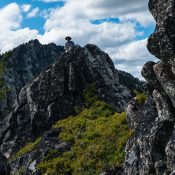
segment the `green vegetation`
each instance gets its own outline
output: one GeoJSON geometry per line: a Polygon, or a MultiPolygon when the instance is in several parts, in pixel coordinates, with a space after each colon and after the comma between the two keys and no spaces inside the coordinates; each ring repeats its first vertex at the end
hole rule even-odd
{"type": "Polygon", "coordinates": [[[98,100],[99,100],[99,98],[97,94],[97,92],[96,83],[92,83],[92,84],[87,87],[89,88],[87,88],[83,91],[83,95],[84,105],[85,107],[89,107],[95,102],[98,100]]]}
{"type": "Polygon", "coordinates": [[[43,174],[54,175],[58,174],[63,175],[71,173],[73,175],[92,175],[100,174],[105,168],[121,167],[123,163],[125,154],[124,153],[124,147],[128,139],[128,138],[132,136],[132,131],[129,130],[126,121],[126,117],[125,113],[119,114],[108,115],[108,111],[103,113],[107,115],[92,117],[89,118],[89,112],[87,108],[86,110],[82,112],[82,113],[75,117],[70,117],[57,123],[53,127],[55,128],[60,127],[64,130],[60,135],[60,139],[67,142],[71,142],[72,144],[71,150],[62,154],[62,155],[56,158],[44,160],[39,164],[38,168],[41,169],[43,174]]]}
{"type": "Polygon", "coordinates": [[[40,142],[41,141],[41,137],[38,138],[33,142],[26,144],[26,146],[25,146],[18,151],[15,155],[15,158],[12,159],[14,159],[23,155],[29,152],[34,150],[40,142]]]}
{"type": "Polygon", "coordinates": [[[123,163],[125,155],[124,152],[124,147],[128,139],[132,136],[133,132],[129,129],[126,120],[126,113],[117,114],[111,106],[100,100],[95,96],[93,94],[95,90],[95,85],[91,85],[89,89],[84,91],[84,96],[86,108],[83,109],[81,113],[76,116],[71,116],[68,118],[57,122],[52,128],[62,128],[62,132],[60,133],[59,138],[63,141],[68,142],[72,144],[71,150],[62,154],[58,157],[53,156],[50,155],[37,166],[42,172],[43,174],[54,175],[69,175],[67,174],[76,175],[98,175],[106,169],[110,169],[114,168],[121,167],[123,163]]]}
{"type": "Polygon", "coordinates": [[[12,54],[11,50],[10,52],[6,52],[6,53],[2,55],[2,59],[0,61],[0,101],[1,101],[5,98],[7,93],[8,93],[9,90],[7,86],[6,88],[6,84],[5,86],[3,75],[4,75],[5,67],[6,63],[9,58],[9,56],[10,58],[12,54]]]}
{"type": "Polygon", "coordinates": [[[14,175],[24,175],[26,171],[26,168],[25,167],[21,167],[13,173],[11,174],[14,175]]]}
{"type": "MultiPolygon", "coordinates": [[[[53,128],[62,128],[62,132],[58,136],[61,141],[71,143],[71,150],[63,153],[58,150],[51,150],[45,157],[36,167],[41,170],[42,174],[53,175],[98,175],[104,171],[110,169],[114,169],[122,166],[125,157],[124,148],[127,141],[133,134],[132,130],[129,130],[126,120],[126,113],[116,113],[114,109],[109,105],[103,101],[102,101],[93,93],[97,94],[96,91],[95,84],[93,84],[83,92],[84,106],[79,113],[75,116],[70,116],[69,118],[59,121],[53,125],[53,128]]],[[[23,155],[36,149],[42,138],[38,138],[32,143],[30,143],[23,147],[15,156],[14,160],[18,157],[23,155]]],[[[19,175],[26,170],[22,167],[19,172],[15,172],[19,175]]]]}
{"type": "Polygon", "coordinates": [[[140,104],[144,104],[147,98],[147,97],[143,92],[139,92],[135,91],[137,103],[140,104]]]}

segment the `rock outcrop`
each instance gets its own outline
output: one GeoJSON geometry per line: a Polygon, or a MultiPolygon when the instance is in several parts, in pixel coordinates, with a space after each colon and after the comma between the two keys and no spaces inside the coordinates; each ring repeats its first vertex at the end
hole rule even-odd
{"type": "Polygon", "coordinates": [[[175,41],[175,5],[174,0],[150,0],[149,4],[149,8],[156,21],[156,30],[150,37],[148,41],[148,50],[161,61],[157,63],[149,62],[143,67],[142,74],[145,79],[146,79],[152,90],[149,93],[153,94],[148,98],[144,104],[138,104],[133,100],[129,105],[127,109],[128,118],[128,122],[135,132],[135,136],[128,141],[126,148],[126,158],[124,166],[125,174],[130,175],[130,174],[137,175],[173,175],[175,172],[175,143],[174,145],[175,135],[174,125],[175,123],[175,41]]]}
{"type": "MultiPolygon", "coordinates": [[[[8,88],[9,89],[7,94],[7,98],[1,99],[0,108],[0,118],[4,118],[13,107],[17,100],[18,95],[21,89],[30,81],[37,76],[48,67],[48,66],[56,61],[64,51],[64,47],[62,46],[57,46],[54,44],[44,45],[40,44],[38,40],[33,40],[29,42],[21,45],[16,48],[8,53],[4,54],[6,55],[5,66],[3,74],[3,79],[4,83],[8,88]]],[[[0,59],[0,63],[2,62],[3,56],[1,56],[0,59]]]]}
{"type": "Polygon", "coordinates": [[[120,85],[121,83],[122,85],[127,87],[131,92],[134,97],[135,95],[135,91],[139,92],[143,92],[145,88],[146,83],[144,81],[140,81],[139,79],[134,77],[130,74],[126,72],[119,70],[118,71],[120,85]]]}
{"type": "Polygon", "coordinates": [[[53,123],[70,115],[76,114],[76,108],[82,106],[82,94],[84,89],[89,85],[95,82],[97,89],[97,95],[110,104],[119,112],[124,111],[128,101],[131,99],[130,91],[125,87],[119,84],[118,72],[114,67],[113,63],[109,56],[98,48],[97,46],[89,44],[82,48],[77,46],[67,53],[65,53],[55,63],[24,87],[22,89],[19,94],[17,103],[14,109],[4,121],[1,128],[0,137],[1,150],[6,154],[10,156],[10,154],[16,151],[27,142],[43,134],[43,132],[49,129],[53,123]]]}
{"type": "Polygon", "coordinates": [[[71,144],[60,140],[59,137],[58,137],[61,130],[59,129],[52,129],[48,131],[47,131],[43,134],[41,138],[38,139],[38,143],[37,148],[35,148],[28,153],[26,153],[23,155],[17,155],[16,159],[12,157],[12,161],[11,159],[10,164],[11,169],[10,170],[11,174],[17,174],[30,175],[28,174],[35,175],[40,175],[41,173],[41,171],[37,169],[37,166],[42,160],[52,158],[57,157],[64,153],[65,152],[70,150],[71,144]]]}
{"type": "Polygon", "coordinates": [[[0,154],[0,174],[3,175],[9,175],[10,171],[10,167],[8,163],[7,164],[7,159],[1,152],[0,154]]]}

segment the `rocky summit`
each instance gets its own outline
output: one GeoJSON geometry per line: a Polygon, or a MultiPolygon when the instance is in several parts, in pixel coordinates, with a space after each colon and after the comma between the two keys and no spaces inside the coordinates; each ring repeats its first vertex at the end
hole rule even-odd
{"type": "MultiPolygon", "coordinates": [[[[13,50],[2,55],[0,61],[1,65],[1,113],[0,138],[1,159],[0,166],[0,174],[40,174],[42,173],[55,174],[55,172],[62,172],[62,174],[77,174],[76,170],[71,166],[68,173],[67,170],[53,169],[54,173],[51,173],[49,168],[43,167],[43,161],[48,160],[50,155],[50,163],[55,159],[63,159],[64,153],[67,154],[73,149],[76,152],[75,157],[79,156],[85,157],[75,150],[75,143],[79,145],[81,150],[85,143],[90,147],[93,142],[104,137],[107,139],[110,133],[116,129],[116,135],[123,131],[123,136],[121,133],[122,142],[117,139],[119,137],[114,137],[116,142],[121,144],[118,151],[111,147],[106,148],[107,142],[99,141],[104,152],[108,150],[110,155],[116,156],[112,152],[116,152],[118,162],[115,169],[111,164],[105,168],[106,164],[101,162],[97,170],[90,166],[91,171],[95,173],[101,173],[105,172],[112,173],[117,172],[122,173],[122,164],[124,156],[123,148],[127,140],[132,134],[127,125],[125,118],[125,114],[121,114],[121,118],[119,113],[124,112],[127,104],[133,96],[135,90],[141,91],[143,83],[129,74],[115,69],[114,65],[109,55],[104,52],[94,45],[89,44],[84,47],[76,46],[66,54],[62,46],[57,46],[54,44],[42,45],[36,40],[34,40],[22,45],[13,50]],[[85,139],[80,143],[76,140],[61,138],[65,131],[64,127],[68,128],[74,126],[70,129],[73,134],[69,137],[77,137],[77,134],[84,134],[85,139]],[[119,119],[117,126],[112,122],[110,127],[107,126],[108,122],[114,121],[119,119]],[[96,128],[101,122],[102,128],[106,128],[106,132],[100,132],[101,128],[96,128]],[[55,123],[65,120],[65,124],[61,126],[61,123],[57,124],[58,127],[54,127],[55,123]],[[84,129],[81,127],[83,123],[88,123],[84,129]],[[94,137],[90,136],[90,132],[94,133],[94,137]],[[105,118],[109,116],[109,121],[105,118]],[[119,152],[121,148],[122,154],[119,152]]],[[[65,159],[65,161],[69,160],[70,158],[65,159]]]]}
{"type": "Polygon", "coordinates": [[[175,120],[175,59],[175,32],[174,28],[175,20],[175,5],[173,0],[149,0],[149,8],[156,21],[156,28],[154,33],[150,37],[148,41],[148,50],[160,60],[158,63],[153,62],[149,62],[145,64],[142,70],[142,74],[149,84],[150,88],[148,97],[144,104],[137,105],[135,98],[130,102],[127,108],[127,116],[130,127],[134,129],[135,133],[135,136],[129,140],[126,146],[126,157],[124,167],[125,174],[130,175],[171,175],[175,174],[175,132],[174,128],[175,120]]]}

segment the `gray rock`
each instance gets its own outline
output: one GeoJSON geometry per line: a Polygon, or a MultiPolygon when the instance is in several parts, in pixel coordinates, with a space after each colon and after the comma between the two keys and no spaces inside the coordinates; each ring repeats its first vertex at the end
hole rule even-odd
{"type": "Polygon", "coordinates": [[[125,87],[119,84],[118,74],[110,57],[96,46],[89,44],[82,48],[79,46],[74,47],[70,52],[66,53],[45,71],[44,71],[37,77],[31,81],[24,87],[22,89],[19,94],[17,103],[14,109],[4,121],[3,126],[1,129],[0,136],[1,150],[5,153],[10,151],[8,150],[16,151],[29,140],[31,140],[41,135],[52,126],[53,123],[70,115],[76,114],[75,108],[78,106],[81,107],[83,103],[82,93],[84,89],[94,82],[96,83],[97,91],[97,95],[110,104],[119,112],[124,111],[127,103],[132,97],[129,90],[125,87]]]}
{"type": "Polygon", "coordinates": [[[149,62],[145,64],[142,70],[142,74],[152,88],[151,94],[148,99],[152,99],[148,104],[147,100],[144,105],[140,106],[132,101],[127,108],[129,126],[135,130],[135,136],[129,140],[126,146],[126,158],[124,166],[125,174],[142,175],[146,175],[150,174],[155,175],[165,175],[174,174],[175,164],[175,129],[174,131],[175,117],[175,63],[174,59],[175,53],[175,29],[174,31],[175,23],[175,6],[173,0],[149,0],[149,8],[156,21],[156,30],[150,37],[148,41],[148,48],[150,52],[161,60],[159,63],[149,62]]]}
{"type": "Polygon", "coordinates": [[[61,46],[57,46],[53,43],[48,45],[41,45],[38,40],[33,40],[28,43],[21,45],[13,50],[10,57],[7,60],[5,67],[4,77],[4,81],[6,85],[10,90],[8,93],[7,98],[3,100],[4,101],[0,103],[0,118],[4,118],[6,116],[7,112],[11,110],[14,106],[17,101],[17,98],[21,89],[30,81],[37,76],[43,71],[51,64],[58,60],[60,56],[63,52],[65,48],[61,46]]]}
{"type": "Polygon", "coordinates": [[[3,156],[1,152],[0,154],[0,174],[3,175],[10,175],[10,166],[8,165],[6,157],[4,155],[3,156]]]}
{"type": "Polygon", "coordinates": [[[36,166],[42,161],[47,157],[53,157],[51,158],[57,157],[65,152],[70,150],[70,144],[65,142],[62,142],[59,138],[60,129],[51,129],[43,134],[40,141],[36,147],[35,150],[31,150],[31,151],[25,154],[21,155],[14,160],[11,160],[10,164],[11,170],[11,174],[18,174],[21,168],[23,169],[23,175],[30,175],[28,174],[35,175],[40,175],[41,173],[37,168],[36,166]]]}

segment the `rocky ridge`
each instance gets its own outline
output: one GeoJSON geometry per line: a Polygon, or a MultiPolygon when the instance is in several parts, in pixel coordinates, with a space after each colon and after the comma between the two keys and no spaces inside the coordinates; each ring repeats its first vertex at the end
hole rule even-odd
{"type": "Polygon", "coordinates": [[[4,118],[8,113],[13,108],[15,103],[17,102],[17,98],[21,89],[30,81],[37,76],[43,71],[51,64],[57,60],[64,51],[64,47],[60,46],[56,46],[55,44],[44,45],[40,44],[38,40],[33,40],[25,44],[23,44],[11,51],[1,56],[0,57],[0,61],[1,67],[3,66],[3,79],[4,83],[8,89],[8,92],[6,98],[1,99],[0,108],[0,118],[4,118]],[[4,56],[6,58],[3,65],[2,65],[4,56]]]}
{"type": "Polygon", "coordinates": [[[19,143],[23,144],[29,139],[38,137],[53,124],[53,123],[70,115],[75,114],[75,106],[82,106],[82,92],[88,85],[95,82],[98,90],[98,95],[114,107],[119,112],[124,111],[128,101],[131,97],[130,93],[127,88],[119,84],[117,71],[108,55],[100,50],[99,48],[93,45],[88,45],[83,48],[76,46],[69,54],[65,53],[58,61],[23,88],[22,89],[19,94],[18,101],[14,109],[4,121],[0,136],[1,145],[1,149],[4,152],[11,152],[11,151],[19,148],[19,143]]]}
{"type": "Polygon", "coordinates": [[[156,28],[154,33],[150,37],[148,41],[148,50],[161,61],[157,63],[153,62],[149,62],[145,64],[142,70],[142,74],[150,86],[149,96],[144,104],[137,104],[135,98],[130,102],[127,109],[127,116],[130,127],[135,130],[135,136],[128,141],[126,148],[126,158],[124,166],[125,174],[130,175],[130,174],[137,175],[173,175],[175,172],[175,143],[174,145],[175,135],[174,125],[175,113],[175,65],[174,59],[175,51],[175,32],[174,28],[175,20],[175,5],[173,0],[149,0],[149,8],[156,21],[156,28]]]}
{"type": "MultiPolygon", "coordinates": [[[[47,150],[58,149],[61,151],[70,149],[70,145],[56,138],[60,131],[59,129],[53,130],[49,128],[57,121],[65,118],[71,115],[77,115],[77,109],[81,109],[83,106],[83,98],[82,93],[88,86],[95,83],[97,89],[96,94],[102,100],[108,103],[118,112],[123,112],[127,105],[128,101],[132,98],[131,91],[128,91],[129,85],[125,83],[128,77],[128,74],[122,72],[118,74],[110,57],[104,52],[100,50],[97,46],[89,44],[84,47],[77,46],[67,53],[62,53],[62,46],[58,47],[53,44],[47,46],[43,46],[36,40],[15,49],[15,54],[9,58],[5,72],[5,81],[13,90],[9,96],[14,100],[11,111],[8,116],[4,119],[0,128],[0,147],[2,152],[7,158],[11,157],[22,147],[27,143],[34,140],[42,135],[42,140],[40,143],[40,152],[36,154],[32,154],[29,156],[40,154],[47,148],[47,150]],[[24,61],[19,68],[13,69],[14,66],[22,61],[24,61]],[[119,76],[124,80],[123,85],[120,84],[119,80],[119,76]],[[36,66],[34,61],[39,57],[36,66]],[[14,81],[13,86],[9,83],[13,80],[14,81]],[[13,79],[12,73],[17,76],[13,79]],[[50,51],[51,54],[48,59],[47,57],[50,51]],[[13,66],[9,65],[14,61],[13,66]],[[18,54],[22,54],[21,58],[18,54]],[[49,63],[54,63],[48,66],[49,63]],[[19,60],[13,60],[19,58],[19,60]]],[[[26,166],[28,171],[34,173],[36,172],[29,168],[35,167],[36,162],[31,163],[27,156],[26,162],[24,161],[22,165],[26,166]]],[[[11,170],[17,166],[17,170],[21,165],[20,159],[11,164],[11,170]]],[[[134,86],[139,89],[141,85],[141,83],[136,81],[132,76],[129,81],[133,81],[136,85],[134,86]]]]}

